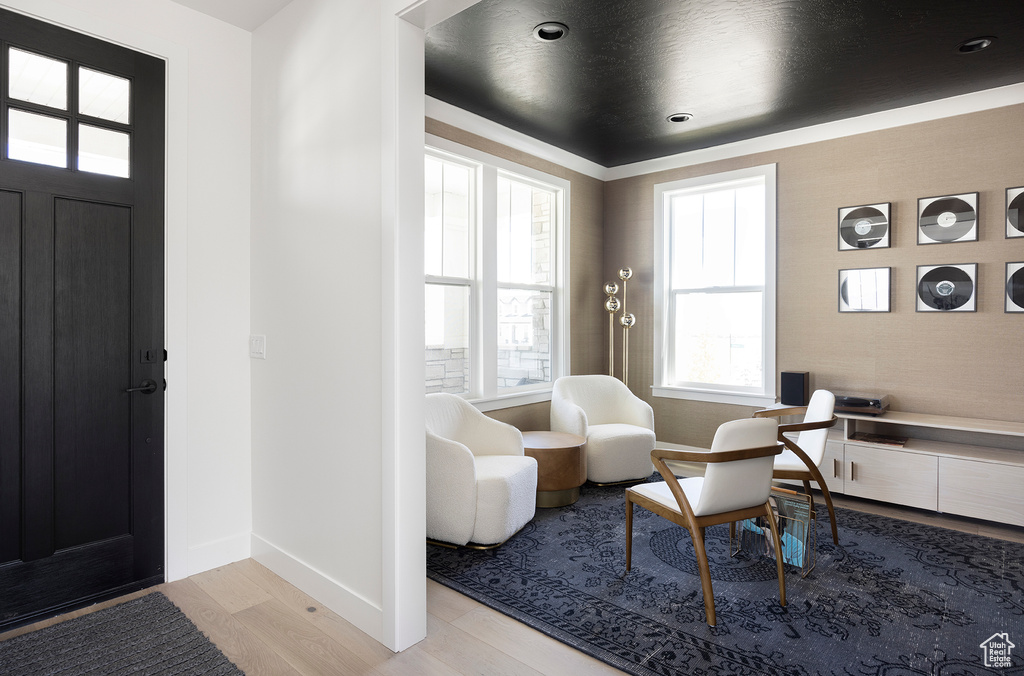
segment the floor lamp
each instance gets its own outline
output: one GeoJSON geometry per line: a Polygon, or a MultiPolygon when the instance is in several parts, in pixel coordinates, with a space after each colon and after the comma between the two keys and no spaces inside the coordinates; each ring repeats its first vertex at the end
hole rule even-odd
{"type": "Polygon", "coordinates": [[[614,315],[620,309],[621,305],[616,295],[619,289],[618,285],[613,282],[605,283],[604,290],[607,296],[604,307],[609,314],[609,375],[614,377],[614,315]]]}
{"type": "Polygon", "coordinates": [[[632,277],[633,273],[631,268],[625,267],[618,270],[618,275],[622,283],[622,291],[623,295],[621,303],[616,295],[620,289],[617,282],[609,282],[604,285],[604,291],[607,296],[604,307],[609,314],[609,375],[614,377],[614,315],[621,309],[622,313],[619,319],[619,323],[623,328],[623,382],[628,385],[628,329],[635,325],[636,320],[634,315],[626,312],[625,306],[626,294],[626,281],[632,277]]]}
{"type": "Polygon", "coordinates": [[[622,382],[628,386],[628,333],[630,328],[635,325],[635,315],[626,312],[626,281],[632,277],[633,273],[630,267],[625,267],[620,269],[618,273],[619,277],[622,281],[623,298],[622,305],[622,314],[618,320],[623,328],[623,372],[622,382]]]}

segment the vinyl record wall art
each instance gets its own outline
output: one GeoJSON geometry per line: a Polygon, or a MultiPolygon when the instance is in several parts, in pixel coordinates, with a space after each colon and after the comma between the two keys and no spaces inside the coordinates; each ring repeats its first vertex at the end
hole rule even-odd
{"type": "Polygon", "coordinates": [[[978,241],[978,192],[939,197],[923,198],[918,200],[918,244],[929,244],[972,241],[978,241]]]}
{"type": "Polygon", "coordinates": [[[1006,192],[1006,238],[1024,237],[1024,187],[1018,187],[1016,188],[1008,188],[1006,192]]]}
{"type": "Polygon", "coordinates": [[[879,204],[840,208],[838,214],[839,250],[847,250],[873,248],[885,248],[890,246],[890,224],[891,202],[879,204]]]}
{"type": "Polygon", "coordinates": [[[967,312],[977,311],[977,263],[969,264],[927,266],[917,266],[917,298],[916,309],[920,312],[948,312],[952,311],[967,312]]]}
{"type": "Polygon", "coordinates": [[[1005,312],[1010,313],[1024,313],[1024,262],[1011,262],[1006,264],[1006,289],[1005,312]]]}
{"type": "Polygon", "coordinates": [[[890,267],[880,268],[839,270],[839,312],[890,312],[890,267]]]}

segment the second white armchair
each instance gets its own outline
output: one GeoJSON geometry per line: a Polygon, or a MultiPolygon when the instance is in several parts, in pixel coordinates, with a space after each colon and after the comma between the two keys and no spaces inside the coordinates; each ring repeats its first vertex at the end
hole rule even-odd
{"type": "Polygon", "coordinates": [[[514,427],[488,417],[456,394],[426,394],[426,534],[428,539],[459,545],[494,546],[502,543],[517,532],[534,517],[536,505],[537,463],[535,459],[525,455],[522,434],[514,427]]]}
{"type": "Polygon", "coordinates": [[[649,455],[655,446],[654,418],[653,409],[644,401],[633,394],[621,381],[607,375],[582,375],[558,378],[553,387],[550,415],[550,430],[575,434],[586,438],[585,451],[588,480],[595,483],[615,483],[649,477],[655,470],[649,455]]]}

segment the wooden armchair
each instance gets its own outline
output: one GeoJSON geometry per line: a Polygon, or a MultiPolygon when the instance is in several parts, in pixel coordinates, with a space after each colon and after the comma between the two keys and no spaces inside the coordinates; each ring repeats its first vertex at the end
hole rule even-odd
{"type": "Polygon", "coordinates": [[[759,410],[754,413],[755,418],[775,418],[791,415],[805,415],[802,423],[782,424],[778,425],[778,438],[786,447],[786,451],[777,457],[774,462],[773,479],[800,480],[812,501],[811,506],[813,511],[813,497],[811,491],[810,481],[816,482],[822,492],[829,514],[834,544],[838,544],[837,528],[833,504],[827,485],[819,469],[824,457],[828,431],[838,421],[834,414],[835,396],[827,390],[815,390],[807,407],[797,407],[759,410]],[[791,433],[797,433],[796,439],[786,435],[791,433]]]}
{"type": "Polygon", "coordinates": [[[650,458],[665,481],[636,485],[626,490],[626,570],[631,569],[633,503],[689,530],[693,542],[701,580],[707,623],[711,626],[717,624],[710,571],[704,544],[705,527],[730,522],[730,533],[734,531],[735,521],[764,516],[770,527],[775,550],[781,606],[786,605],[783,559],[776,520],[768,500],[771,488],[773,458],[783,451],[783,445],[777,442],[777,421],[769,419],[744,419],[725,423],[717,430],[710,452],[653,450],[650,458]],[[665,461],[706,462],[707,468],[703,477],[677,479],[665,461]]]}

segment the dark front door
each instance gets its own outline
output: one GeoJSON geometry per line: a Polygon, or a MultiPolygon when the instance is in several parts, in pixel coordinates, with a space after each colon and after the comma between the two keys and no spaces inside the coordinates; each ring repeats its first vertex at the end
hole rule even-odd
{"type": "Polygon", "coordinates": [[[163,61],[0,9],[0,363],[0,629],[163,580],[164,552],[163,472],[164,350],[163,304],[164,66],[163,61]]]}

